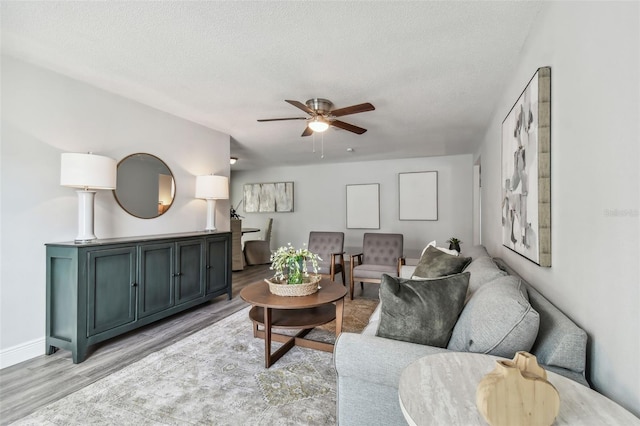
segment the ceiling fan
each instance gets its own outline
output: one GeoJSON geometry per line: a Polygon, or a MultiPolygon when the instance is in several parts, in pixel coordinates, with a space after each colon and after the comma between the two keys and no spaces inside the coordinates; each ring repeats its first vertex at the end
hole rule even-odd
{"type": "Polygon", "coordinates": [[[294,100],[286,100],[284,101],[296,107],[309,114],[309,117],[299,117],[264,119],[258,119],[259,122],[295,120],[306,120],[308,123],[301,136],[308,136],[316,132],[322,132],[328,129],[329,125],[358,134],[363,134],[368,130],[336,119],[337,117],[375,110],[375,107],[370,103],[363,103],[333,110],[334,104],[327,99],[317,98],[308,99],[305,104],[294,100]]]}

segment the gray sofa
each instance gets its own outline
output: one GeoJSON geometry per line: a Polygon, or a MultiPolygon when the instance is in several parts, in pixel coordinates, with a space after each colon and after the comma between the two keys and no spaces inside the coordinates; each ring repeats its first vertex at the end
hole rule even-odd
{"type": "Polygon", "coordinates": [[[452,350],[478,352],[511,358],[516,350],[527,350],[535,355],[544,368],[572,379],[586,386],[585,371],[587,335],[584,331],[520,277],[500,259],[491,259],[483,246],[475,246],[463,254],[473,259],[464,271],[470,272],[469,289],[466,304],[456,324],[447,348],[440,348],[384,338],[376,336],[380,315],[380,304],[372,315],[368,325],[361,334],[343,333],[337,339],[334,352],[334,362],[337,373],[337,416],[339,425],[406,425],[399,404],[397,387],[402,370],[412,362],[427,355],[445,352],[452,350]],[[486,325],[512,321],[507,333],[486,325]],[[529,343],[526,337],[518,335],[520,329],[523,335],[534,333],[529,343]]]}

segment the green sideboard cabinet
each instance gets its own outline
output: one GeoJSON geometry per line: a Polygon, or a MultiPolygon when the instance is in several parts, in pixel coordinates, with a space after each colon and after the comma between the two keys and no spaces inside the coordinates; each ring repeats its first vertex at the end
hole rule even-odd
{"type": "Polygon", "coordinates": [[[51,354],[58,348],[71,350],[74,363],[82,362],[86,357],[89,346],[161,319],[225,294],[230,300],[232,296],[231,275],[231,232],[196,233],[187,233],[125,238],[103,239],[84,244],[76,244],[72,242],[46,244],[47,307],[46,324],[46,353],[51,354]]]}

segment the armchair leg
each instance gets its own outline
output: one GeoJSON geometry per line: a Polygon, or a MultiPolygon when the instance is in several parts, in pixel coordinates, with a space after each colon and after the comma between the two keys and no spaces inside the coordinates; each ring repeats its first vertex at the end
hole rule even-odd
{"type": "Polygon", "coordinates": [[[353,265],[354,261],[353,257],[350,262],[350,300],[353,300],[354,288],[354,283],[353,270],[354,266],[353,265]]]}

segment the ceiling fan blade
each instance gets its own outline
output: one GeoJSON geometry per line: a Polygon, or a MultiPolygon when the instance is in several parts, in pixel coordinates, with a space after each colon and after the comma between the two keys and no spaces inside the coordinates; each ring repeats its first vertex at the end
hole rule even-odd
{"type": "Polygon", "coordinates": [[[316,113],[304,104],[298,101],[292,100],[286,100],[284,101],[298,108],[311,115],[315,114],[316,113]]]}
{"type": "Polygon", "coordinates": [[[313,132],[313,130],[307,126],[301,135],[303,137],[310,136],[313,132]]]}
{"type": "Polygon", "coordinates": [[[358,134],[362,134],[364,133],[368,130],[342,121],[338,120],[334,120],[329,123],[330,125],[358,134]]]}
{"type": "Polygon", "coordinates": [[[292,118],[282,118],[264,119],[259,119],[256,121],[261,122],[277,121],[294,120],[305,120],[308,118],[304,117],[294,117],[292,118]]]}
{"type": "Polygon", "coordinates": [[[364,112],[375,110],[375,107],[370,103],[361,103],[363,104],[354,105],[347,107],[342,108],[331,111],[331,115],[337,117],[364,112]]]}

